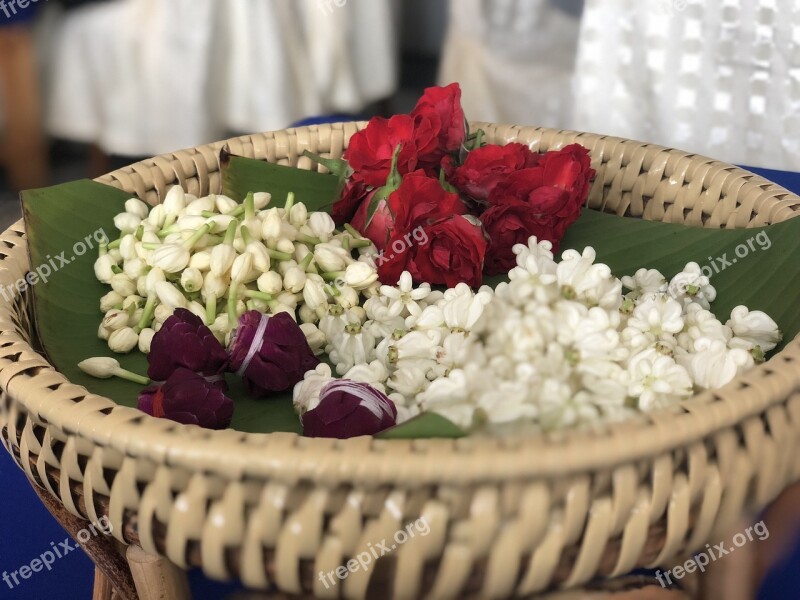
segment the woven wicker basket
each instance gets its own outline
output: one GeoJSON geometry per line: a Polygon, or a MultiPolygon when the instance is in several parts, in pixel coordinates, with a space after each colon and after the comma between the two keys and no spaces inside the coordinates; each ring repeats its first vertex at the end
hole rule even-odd
{"type": "MultiPolygon", "coordinates": [[[[569,433],[558,438],[385,441],[365,438],[342,441],[303,438],[288,434],[256,435],[233,431],[211,432],[145,416],[70,383],[39,355],[26,296],[0,302],[0,427],[5,443],[30,479],[53,494],[71,513],[95,520],[108,514],[116,538],[165,556],[181,567],[200,566],[213,578],[240,577],[247,586],[329,597],[426,598],[495,598],[530,595],[555,586],[574,587],[598,575],[618,575],[643,565],[663,564],[718,537],[745,511],[761,508],[800,475],[800,342],[792,340],[783,352],[725,388],[695,398],[675,410],[658,413],[593,434],[569,433]],[[431,534],[414,538],[366,571],[359,570],[330,590],[317,578],[424,515],[431,534]]],[[[598,176],[590,197],[590,207],[621,215],[713,228],[762,226],[797,216],[800,198],[765,180],[728,164],[642,143],[587,134],[484,124],[490,143],[525,142],[539,152],[578,142],[590,148],[598,176]]],[[[175,182],[197,196],[220,191],[219,154],[223,142],[146,160],[99,179],[155,204],[175,182]]],[[[231,153],[311,169],[303,150],[340,157],[358,123],[304,128],[227,140],[231,153]]],[[[29,264],[21,222],[1,236],[0,285],[7,286],[25,274],[29,264]]]]}

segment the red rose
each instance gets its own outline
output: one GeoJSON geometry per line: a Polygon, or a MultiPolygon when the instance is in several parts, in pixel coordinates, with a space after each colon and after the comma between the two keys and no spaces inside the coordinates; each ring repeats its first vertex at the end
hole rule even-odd
{"type": "Polygon", "coordinates": [[[466,139],[466,119],[461,103],[461,90],[459,84],[454,83],[445,87],[432,87],[427,89],[411,114],[415,118],[425,116],[429,122],[438,124],[437,145],[436,151],[433,156],[423,156],[427,153],[421,153],[421,161],[437,166],[445,154],[458,151],[466,139]]]}
{"type": "Polygon", "coordinates": [[[560,220],[560,226],[563,231],[579,217],[583,205],[587,198],[591,180],[596,173],[591,167],[587,149],[576,144],[555,152],[549,152],[542,156],[537,166],[512,173],[501,183],[497,185],[491,194],[489,200],[492,205],[502,205],[516,200],[526,202],[535,214],[556,217],[560,220]]]}
{"type": "Polygon", "coordinates": [[[536,236],[539,241],[547,240],[553,243],[556,253],[563,234],[557,225],[558,220],[551,217],[543,217],[535,214],[527,203],[515,200],[509,203],[489,208],[481,217],[485,230],[490,238],[490,243],[485,262],[486,275],[507,274],[516,264],[516,258],[512,248],[517,244],[526,244],[531,236],[536,236]]]}
{"type": "Polygon", "coordinates": [[[401,186],[389,198],[389,208],[395,216],[395,227],[397,231],[404,233],[408,232],[420,225],[427,225],[433,222],[449,216],[466,214],[467,210],[458,194],[447,192],[437,179],[430,178],[422,171],[418,171],[403,178],[401,186]]]}
{"type": "Polygon", "coordinates": [[[332,206],[331,215],[337,226],[341,226],[351,221],[359,207],[364,203],[368,204],[376,190],[369,187],[361,181],[350,179],[343,189],[340,199],[332,206]]]}
{"type": "Polygon", "coordinates": [[[419,122],[409,115],[399,115],[386,119],[378,117],[372,119],[366,128],[354,135],[344,156],[354,172],[353,179],[360,181],[372,187],[381,187],[385,185],[391,170],[392,161],[396,148],[401,147],[397,164],[398,170],[401,175],[414,171],[419,161],[420,148],[426,152],[436,143],[438,129],[435,124],[431,124],[423,119],[419,122]]]}
{"type": "Polygon", "coordinates": [[[377,189],[359,207],[350,224],[354,228],[365,237],[373,242],[376,247],[379,251],[383,251],[395,227],[395,219],[386,200],[380,200],[368,225],[367,225],[369,206],[377,189]]]}
{"type": "Polygon", "coordinates": [[[464,163],[449,175],[449,181],[464,194],[480,201],[487,201],[495,188],[511,174],[518,171],[536,166],[539,162],[539,155],[531,151],[529,147],[523,144],[513,143],[505,146],[487,145],[469,152],[464,163]]]}
{"type": "Polygon", "coordinates": [[[414,235],[396,232],[387,246],[387,251],[378,259],[378,270],[381,281],[390,285],[396,285],[403,271],[409,271],[416,281],[447,285],[453,287],[463,282],[473,287],[481,286],[484,259],[486,254],[487,244],[482,227],[466,216],[456,215],[438,221],[428,226],[414,230],[414,235]]]}

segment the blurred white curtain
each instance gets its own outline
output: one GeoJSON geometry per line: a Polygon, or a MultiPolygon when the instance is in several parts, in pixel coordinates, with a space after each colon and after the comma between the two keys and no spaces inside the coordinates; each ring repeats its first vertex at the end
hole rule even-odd
{"type": "Polygon", "coordinates": [[[792,170],[800,170],[800,0],[586,0],[577,71],[575,128],[638,139],[675,147],[735,163],[792,170]]]}
{"type": "Polygon", "coordinates": [[[196,145],[222,137],[230,130],[245,132],[284,128],[297,119],[324,113],[358,111],[372,101],[391,95],[397,86],[397,37],[391,11],[394,0],[348,0],[341,8],[324,0],[168,0],[119,0],[69,11],[53,31],[52,56],[55,66],[50,73],[47,121],[51,135],[97,143],[110,154],[148,155],[196,145]]]}
{"type": "Polygon", "coordinates": [[[571,85],[576,55],[579,26],[577,2],[566,0],[450,0],[450,21],[439,78],[441,83],[460,82],[464,91],[464,106],[469,119],[566,128],[571,116],[571,85]]]}

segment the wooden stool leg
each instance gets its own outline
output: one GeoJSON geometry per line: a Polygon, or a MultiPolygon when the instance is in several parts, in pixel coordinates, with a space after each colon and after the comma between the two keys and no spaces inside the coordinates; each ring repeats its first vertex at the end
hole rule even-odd
{"type": "Polygon", "coordinates": [[[191,596],[186,572],[176,566],[164,558],[148,555],[138,546],[130,546],[127,550],[126,556],[138,595],[140,600],[189,600],[191,596]]]}

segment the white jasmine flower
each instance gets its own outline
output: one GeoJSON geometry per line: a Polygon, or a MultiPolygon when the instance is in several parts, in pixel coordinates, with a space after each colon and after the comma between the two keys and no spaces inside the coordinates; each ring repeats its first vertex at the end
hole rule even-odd
{"type": "Polygon", "coordinates": [[[200,216],[205,212],[211,212],[215,210],[216,206],[216,197],[212,195],[190,201],[186,206],[184,213],[185,215],[196,216],[200,216]]]}
{"type": "Polygon", "coordinates": [[[527,246],[518,243],[513,249],[516,259],[517,266],[508,273],[511,280],[520,279],[532,279],[545,286],[555,283],[557,279],[556,274],[556,265],[552,251],[552,243],[548,241],[537,242],[537,238],[533,235],[529,240],[527,246]]]}
{"type": "Polygon", "coordinates": [[[378,280],[378,275],[375,267],[363,262],[355,262],[347,266],[343,279],[347,285],[357,290],[361,290],[369,287],[378,280]]]}
{"type": "Polygon", "coordinates": [[[327,339],[318,327],[312,323],[304,323],[299,326],[307,338],[306,339],[314,354],[318,356],[322,354],[327,343],[327,339]]]}
{"type": "Polygon", "coordinates": [[[124,297],[114,291],[111,291],[103,296],[100,301],[100,308],[101,312],[106,313],[113,309],[120,309],[123,307],[124,297]]]}
{"type": "Polygon", "coordinates": [[[272,195],[267,192],[256,192],[253,196],[254,208],[257,210],[262,210],[266,208],[270,203],[272,199],[272,195]]]}
{"type": "Polygon", "coordinates": [[[150,208],[147,204],[137,198],[131,198],[125,202],[125,211],[130,214],[136,217],[141,221],[147,218],[149,214],[150,208]]]}
{"type": "Polygon", "coordinates": [[[384,322],[393,321],[402,314],[404,306],[400,303],[395,302],[390,298],[380,295],[368,298],[364,304],[364,308],[368,319],[381,323],[384,322]]]}
{"type": "Polygon", "coordinates": [[[208,298],[212,297],[218,300],[225,296],[228,291],[230,283],[228,278],[215,275],[213,272],[208,272],[203,279],[203,284],[201,290],[204,300],[208,300],[208,298]]]}
{"type": "Polygon", "coordinates": [[[373,336],[378,340],[382,340],[391,336],[399,331],[406,332],[411,329],[406,327],[405,322],[402,317],[396,317],[393,319],[379,321],[371,320],[367,320],[363,326],[368,329],[373,336]]]}
{"type": "Polygon", "coordinates": [[[167,217],[167,213],[164,204],[160,204],[152,208],[147,219],[148,224],[155,229],[160,230],[164,226],[167,217]]]}
{"type": "Polygon", "coordinates": [[[689,372],[696,385],[702,388],[713,389],[722,387],[747,370],[753,367],[755,363],[753,356],[746,350],[738,348],[728,348],[724,341],[701,338],[695,342],[694,353],[678,356],[681,363],[689,372]]]}
{"type": "Polygon", "coordinates": [[[262,274],[257,280],[257,288],[263,293],[272,295],[276,295],[282,291],[283,287],[283,279],[279,273],[271,271],[269,271],[262,274]]]}
{"type": "Polygon", "coordinates": [[[337,289],[338,293],[334,297],[335,302],[344,308],[347,309],[358,307],[360,298],[358,292],[349,286],[344,286],[337,289]]]}
{"type": "Polygon", "coordinates": [[[319,328],[325,335],[329,341],[344,331],[348,325],[363,325],[364,321],[364,317],[363,312],[356,309],[344,309],[336,304],[329,307],[327,314],[321,317],[319,324],[319,328]]]}
{"type": "Polygon", "coordinates": [[[283,227],[283,222],[277,208],[272,208],[265,213],[262,219],[261,231],[262,239],[268,243],[275,243],[281,238],[283,227]]]}
{"type": "Polygon", "coordinates": [[[253,268],[260,273],[268,271],[271,265],[271,258],[268,249],[263,243],[256,241],[252,241],[245,246],[245,251],[251,255],[253,262],[253,268]]]}
{"type": "Polygon", "coordinates": [[[310,215],[309,216],[307,224],[313,235],[315,237],[324,242],[329,241],[335,230],[335,224],[329,213],[315,212],[310,215]]]}
{"type": "Polygon", "coordinates": [[[474,293],[468,285],[462,283],[444,293],[444,298],[440,303],[446,326],[453,331],[471,331],[474,326],[483,314],[485,306],[491,302],[493,294],[489,288],[483,288],[478,293],[474,293]]]}
{"type": "MultiPolygon", "coordinates": [[[[215,210],[221,214],[227,214],[236,210],[240,206],[237,202],[231,198],[224,195],[219,194],[215,196],[215,210]]],[[[257,199],[260,194],[255,194],[256,201],[256,205],[258,205],[257,199]]]]}
{"type": "Polygon", "coordinates": [[[631,359],[628,369],[630,380],[629,395],[638,400],[638,405],[641,410],[648,411],[668,406],[692,395],[693,390],[692,379],[687,371],[673,359],[650,349],[635,356],[631,359]]]}
{"type": "Polygon", "coordinates": [[[627,297],[634,300],[646,295],[667,293],[668,283],[665,277],[658,270],[642,268],[636,271],[634,277],[623,277],[621,281],[625,288],[631,290],[627,297]]]}
{"type": "Polygon", "coordinates": [[[232,267],[237,254],[232,245],[227,242],[216,246],[211,250],[210,259],[210,270],[214,275],[221,276],[227,275],[232,267]]]}
{"type": "Polygon", "coordinates": [[[137,239],[133,234],[128,234],[121,237],[119,251],[122,258],[125,261],[134,259],[138,257],[137,248],[137,239]]]}
{"type": "Polygon", "coordinates": [[[101,322],[98,328],[97,337],[102,340],[107,341],[109,338],[112,331],[105,327],[102,322],[101,322]]]}
{"type": "Polygon", "coordinates": [[[318,245],[314,249],[314,260],[324,272],[333,273],[344,271],[350,262],[354,262],[349,252],[342,248],[329,243],[323,243],[318,245]]]}
{"type": "Polygon", "coordinates": [[[191,269],[195,269],[201,272],[209,271],[211,264],[211,250],[203,250],[193,254],[190,260],[188,267],[191,269]]]}
{"type": "Polygon", "coordinates": [[[108,342],[109,348],[114,352],[123,354],[132,351],[138,344],[138,335],[131,327],[126,327],[112,332],[109,337],[108,342]]]}
{"type": "Polygon", "coordinates": [[[307,279],[306,273],[298,267],[291,267],[286,273],[283,278],[283,287],[290,292],[295,293],[303,292],[307,279]]]}
{"type": "Polygon", "coordinates": [[[735,337],[731,342],[731,346],[749,350],[758,347],[765,353],[774,349],[781,341],[783,336],[774,320],[761,311],[751,311],[742,305],[734,308],[727,324],[735,337]]]}
{"type": "Polygon", "coordinates": [[[155,267],[161,269],[166,273],[179,273],[187,267],[190,259],[190,250],[184,244],[163,244],[152,252],[150,264],[155,267]]]}
{"type": "Polygon", "coordinates": [[[160,282],[155,285],[155,290],[159,300],[162,304],[168,307],[173,311],[177,308],[186,308],[187,302],[185,297],[175,286],[170,283],[164,282],[160,282]]]}
{"type": "Polygon", "coordinates": [[[358,364],[371,362],[375,355],[375,338],[358,323],[346,325],[343,331],[333,336],[328,336],[330,343],[328,351],[331,360],[336,366],[337,373],[342,375],[358,364]]]}
{"type": "Polygon", "coordinates": [[[323,388],[328,384],[334,380],[329,366],[322,362],[315,370],[309,371],[304,375],[304,379],[296,384],[293,391],[293,403],[296,411],[300,416],[304,415],[307,411],[315,409],[319,404],[319,396],[323,388]]]}
{"type": "Polygon", "coordinates": [[[173,308],[167,305],[163,304],[159,304],[155,309],[154,317],[156,321],[164,322],[172,316],[174,312],[173,308]]]}
{"type": "Polygon", "coordinates": [[[595,264],[596,254],[594,248],[588,247],[582,253],[572,250],[566,250],[562,256],[562,260],[558,265],[556,271],[557,279],[562,291],[562,295],[568,299],[575,299],[590,306],[598,306],[610,310],[618,310],[622,303],[621,293],[622,283],[612,276],[609,266],[602,264],[595,264]]]}
{"type": "Polygon", "coordinates": [[[114,268],[117,264],[113,257],[108,254],[104,254],[97,259],[94,264],[94,270],[95,276],[101,283],[110,284],[112,279],[114,276],[114,268]]]}
{"type": "Polygon", "coordinates": [[[425,283],[415,290],[413,287],[413,280],[411,275],[408,271],[404,271],[400,277],[397,287],[389,286],[382,286],[380,291],[383,296],[392,300],[394,306],[392,312],[399,310],[401,314],[415,316],[421,313],[424,306],[419,304],[431,294],[431,288],[429,284],[425,283]]]}
{"type": "Polygon", "coordinates": [[[302,293],[305,302],[308,307],[315,311],[328,303],[327,293],[325,290],[325,282],[319,275],[309,274],[306,278],[302,293]]]}
{"type": "Polygon", "coordinates": [[[184,190],[179,186],[173,186],[168,192],[163,202],[163,205],[166,215],[176,218],[182,214],[186,206],[186,195],[184,190]]]}
{"type": "Polygon", "coordinates": [[[232,282],[241,283],[248,283],[257,279],[258,274],[253,271],[253,259],[251,254],[245,253],[236,257],[231,268],[231,278],[232,282]]]}
{"type": "Polygon", "coordinates": [[[678,342],[682,348],[690,352],[694,351],[695,342],[702,337],[722,341],[727,344],[733,334],[730,327],[722,324],[710,311],[703,309],[701,305],[694,303],[689,303],[684,310],[684,317],[685,323],[684,330],[678,335],[678,342]]]}
{"type": "Polygon", "coordinates": [[[655,340],[670,338],[684,329],[683,308],[680,303],[666,296],[657,296],[644,301],[636,306],[627,323],[628,327],[636,329],[651,336],[655,340]]]}
{"type": "Polygon", "coordinates": [[[302,304],[298,310],[298,316],[301,323],[309,323],[317,325],[319,321],[319,317],[317,316],[316,311],[312,309],[306,304],[302,304]]]}
{"type": "Polygon", "coordinates": [[[437,413],[448,419],[458,426],[467,429],[472,428],[476,406],[468,401],[470,390],[466,375],[463,370],[453,370],[450,374],[434,381],[423,391],[419,392],[416,397],[423,411],[437,413]]]}
{"type": "Polygon", "coordinates": [[[121,273],[119,274],[115,274],[111,279],[110,284],[113,290],[123,297],[125,297],[136,294],[137,289],[135,284],[126,274],[121,273]]]}
{"type": "Polygon", "coordinates": [[[150,328],[146,328],[139,334],[138,347],[141,352],[145,354],[149,354],[153,337],[154,337],[156,332],[150,328]]]}
{"type": "Polygon", "coordinates": [[[445,319],[443,309],[436,305],[428,305],[416,316],[410,316],[405,319],[405,328],[410,330],[413,329],[421,330],[430,329],[436,329],[446,327],[445,319]]]}
{"type": "Polygon", "coordinates": [[[367,364],[359,364],[350,369],[344,376],[345,379],[358,382],[366,383],[384,393],[386,392],[385,384],[389,376],[389,372],[383,364],[379,360],[375,360],[367,364]]]}
{"type": "Polygon", "coordinates": [[[130,279],[135,280],[145,275],[146,275],[148,267],[143,260],[137,258],[124,263],[123,271],[130,279]]]}
{"type": "Polygon", "coordinates": [[[128,325],[130,315],[127,311],[121,310],[111,310],[105,314],[102,325],[111,332],[124,328],[128,325]]]}
{"type": "Polygon", "coordinates": [[[697,263],[692,262],[687,264],[683,271],[675,276],[671,281],[668,288],[668,293],[676,300],[685,305],[694,302],[700,305],[707,310],[710,308],[710,303],[714,301],[716,297],[716,289],[709,283],[709,278],[702,274],[701,269],[697,263]]]}
{"type": "Polygon", "coordinates": [[[302,203],[296,203],[290,209],[288,218],[291,225],[298,229],[304,226],[308,219],[308,212],[306,206],[302,203]]]}
{"type": "Polygon", "coordinates": [[[124,234],[128,234],[135,232],[141,222],[141,219],[133,214],[126,212],[118,214],[114,218],[114,224],[117,229],[124,234]]]}

